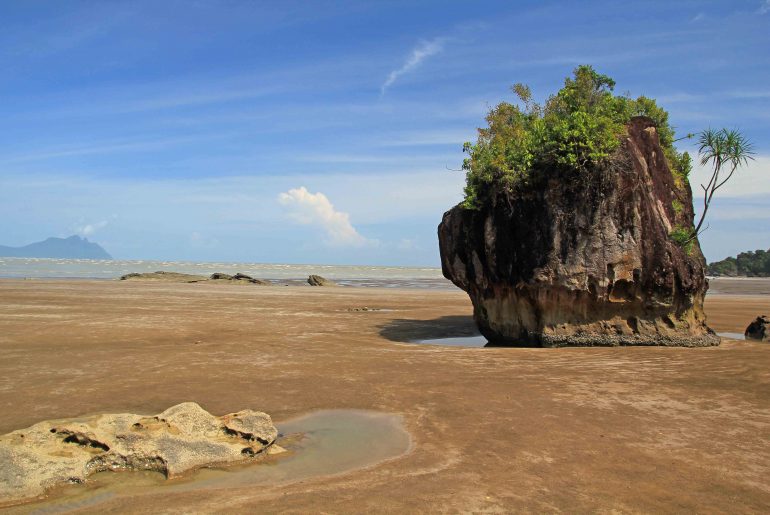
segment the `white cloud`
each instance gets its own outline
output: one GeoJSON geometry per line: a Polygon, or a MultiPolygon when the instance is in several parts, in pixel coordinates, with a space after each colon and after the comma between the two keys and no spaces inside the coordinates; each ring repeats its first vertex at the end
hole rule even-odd
{"type": "Polygon", "coordinates": [[[405,63],[399,68],[390,72],[387,78],[381,87],[381,95],[384,95],[387,89],[397,81],[399,77],[419,66],[425,59],[438,53],[443,50],[444,38],[437,38],[431,41],[424,41],[414,48],[405,63]]]}
{"type": "Polygon", "coordinates": [[[758,13],[762,15],[767,14],[770,10],[770,0],[765,0],[763,4],[759,7],[758,13]]]}
{"type": "Polygon", "coordinates": [[[300,224],[309,225],[317,225],[325,231],[330,244],[341,246],[362,246],[371,242],[359,234],[351,223],[348,213],[337,211],[327,197],[322,192],[312,193],[303,187],[291,189],[279,195],[278,199],[280,203],[293,209],[292,217],[300,224]]]}
{"type": "Polygon", "coordinates": [[[91,224],[87,224],[76,227],[76,232],[80,235],[84,237],[90,236],[98,230],[103,228],[107,226],[109,222],[106,220],[105,220],[91,224]]]}

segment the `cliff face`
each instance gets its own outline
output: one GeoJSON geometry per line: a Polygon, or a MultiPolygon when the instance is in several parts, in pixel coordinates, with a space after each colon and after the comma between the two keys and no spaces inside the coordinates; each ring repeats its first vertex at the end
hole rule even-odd
{"type": "Polygon", "coordinates": [[[474,308],[474,317],[484,337],[494,344],[546,346],[583,345],[716,345],[720,341],[706,325],[702,304],[708,286],[704,275],[705,261],[696,240],[687,252],[667,236],[675,226],[690,227],[693,218],[692,195],[689,185],[677,183],[668,166],[654,126],[646,117],[631,120],[615,167],[609,170],[569,178],[551,174],[513,192],[492,189],[481,210],[468,210],[459,205],[446,212],[438,229],[443,274],[470,295],[474,308]]]}

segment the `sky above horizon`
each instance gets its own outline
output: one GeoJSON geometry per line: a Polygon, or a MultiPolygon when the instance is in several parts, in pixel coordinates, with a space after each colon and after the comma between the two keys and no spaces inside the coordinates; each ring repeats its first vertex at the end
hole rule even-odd
{"type": "MultiPolygon", "coordinates": [[[[746,250],[770,248],[770,0],[617,2],[487,1],[274,2],[206,0],[150,2],[7,1],[0,4],[0,166],[0,244],[20,246],[52,236],[81,235],[99,243],[118,259],[440,266],[436,230],[443,213],[463,198],[462,143],[473,139],[490,106],[512,98],[511,84],[528,83],[539,101],[557,90],[576,65],[589,64],[617,81],[616,91],[657,98],[680,135],[712,127],[739,128],[754,144],[757,158],[717,195],[709,213],[709,228],[699,239],[709,262],[746,250]]],[[[697,169],[691,178],[697,209],[703,172],[697,169]]],[[[693,150],[691,141],[679,148],[693,150]]]]}

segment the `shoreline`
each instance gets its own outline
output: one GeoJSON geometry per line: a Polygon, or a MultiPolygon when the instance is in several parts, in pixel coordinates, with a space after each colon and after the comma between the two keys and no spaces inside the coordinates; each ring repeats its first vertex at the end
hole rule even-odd
{"type": "MultiPolygon", "coordinates": [[[[439,279],[421,278],[408,279],[356,278],[340,278],[329,276],[341,288],[373,288],[419,290],[434,291],[462,291],[448,280],[443,278],[439,279]]],[[[770,295],[770,278],[759,278],[739,277],[723,278],[709,278],[709,289],[706,296],[737,295],[770,295]]],[[[48,282],[121,282],[119,277],[29,277],[0,275],[0,281],[48,282]]],[[[267,286],[284,287],[308,287],[307,278],[279,278],[259,277],[257,278],[272,283],[271,285],[253,286],[242,285],[242,287],[258,287],[262,288],[267,286]]],[[[152,284],[185,284],[181,282],[144,280],[146,281],[131,281],[131,283],[152,284]]]]}

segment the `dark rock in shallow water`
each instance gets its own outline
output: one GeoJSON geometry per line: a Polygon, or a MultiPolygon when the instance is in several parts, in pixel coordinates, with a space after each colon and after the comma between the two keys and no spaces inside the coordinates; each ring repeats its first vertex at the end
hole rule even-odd
{"type": "Polygon", "coordinates": [[[746,329],[744,335],[747,340],[770,341],[770,318],[767,316],[758,316],[746,329]]]}
{"type": "Polygon", "coordinates": [[[336,286],[337,284],[333,281],[327,279],[319,275],[309,275],[307,282],[312,286],[336,286]]]}
{"type": "Polygon", "coordinates": [[[549,173],[512,192],[500,187],[489,192],[488,201],[477,211],[459,205],[445,213],[438,230],[443,274],[469,294],[474,307],[474,318],[481,332],[492,344],[558,347],[570,345],[645,345],[696,346],[717,345],[720,339],[707,327],[702,304],[708,285],[704,275],[705,261],[696,239],[688,252],[668,237],[676,226],[690,227],[693,219],[692,194],[689,185],[678,183],[668,166],[653,122],[645,117],[631,120],[620,152],[619,169],[599,171],[581,179],[549,173]]]}

